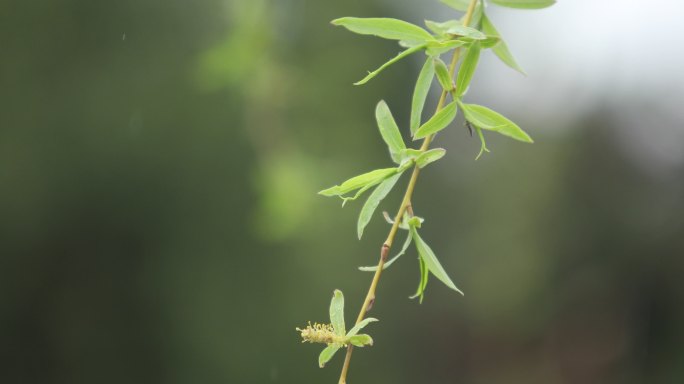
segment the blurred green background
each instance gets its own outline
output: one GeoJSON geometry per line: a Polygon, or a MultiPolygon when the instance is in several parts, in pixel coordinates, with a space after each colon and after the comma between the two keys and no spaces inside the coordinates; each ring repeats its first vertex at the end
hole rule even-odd
{"type": "MultiPolygon", "coordinates": [[[[328,23],[338,16],[390,16],[421,23],[423,18],[446,20],[453,12],[435,1],[182,0],[56,1],[0,1],[0,383],[336,383],[342,358],[338,355],[324,370],[316,367],[320,346],[301,345],[294,328],[310,321],[326,321],[328,302],[335,287],[346,292],[348,322],[357,313],[371,276],[355,268],[374,263],[388,227],[378,216],[360,242],[354,237],[360,201],[341,209],[339,200],[320,197],[315,192],[363,171],[391,165],[373,121],[374,103],[385,98],[403,128],[407,126],[411,91],[422,60],[417,56],[395,65],[364,88],[350,85],[398,51],[394,43],[351,34],[328,23]]],[[[529,75],[524,78],[485,54],[468,99],[489,105],[519,122],[537,141],[531,146],[488,135],[491,153],[474,162],[480,144],[458,123],[436,140],[449,154],[421,175],[413,204],[418,215],[428,218],[422,232],[465,297],[432,280],[423,304],[408,299],[419,282],[414,249],[383,276],[372,315],[382,321],[367,328],[377,344],[353,354],[350,383],[679,383],[684,381],[684,133],[682,127],[682,54],[675,51],[681,30],[672,20],[684,9],[676,1],[638,2],[561,1],[555,8],[528,13],[491,8],[491,14],[529,75]]],[[[400,197],[393,194],[379,209],[394,211],[400,197]]]]}

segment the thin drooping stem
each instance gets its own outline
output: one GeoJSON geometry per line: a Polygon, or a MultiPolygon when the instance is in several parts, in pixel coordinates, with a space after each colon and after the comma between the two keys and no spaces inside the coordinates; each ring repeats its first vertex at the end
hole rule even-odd
{"type": "MultiPolygon", "coordinates": [[[[421,169],[415,164],[403,198],[389,233],[381,248],[379,261],[368,291],[356,321],[357,324],[363,320],[368,310],[374,305],[376,289],[395,237],[405,212],[408,210],[412,214],[411,200],[420,170],[421,169]]],[[[347,348],[345,359],[338,384],[346,384],[346,378],[350,363],[353,347],[350,343],[347,348]]],[[[471,0],[463,20],[463,24],[467,26],[470,24],[478,0],[471,0]]],[[[450,76],[453,78],[456,66],[460,58],[461,53],[461,49],[456,49],[453,54],[449,69],[450,76]]],[[[436,113],[443,108],[450,90],[443,90],[436,109],[436,113]]],[[[429,147],[435,134],[428,136],[424,139],[420,148],[421,151],[426,151],[429,147]]]]}

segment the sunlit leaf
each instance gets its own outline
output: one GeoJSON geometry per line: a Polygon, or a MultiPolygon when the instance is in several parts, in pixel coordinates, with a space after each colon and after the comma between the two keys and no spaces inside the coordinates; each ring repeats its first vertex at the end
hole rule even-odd
{"type": "Polygon", "coordinates": [[[400,163],[399,152],[406,148],[397,125],[387,104],[382,100],[376,105],[375,115],[378,127],[382,137],[388,147],[392,158],[396,163],[400,163]]]}
{"type": "Polygon", "coordinates": [[[374,212],[379,204],[387,195],[392,189],[402,174],[397,174],[385,180],[377,186],[375,190],[371,194],[365,203],[360,212],[357,224],[357,230],[358,238],[361,239],[363,234],[364,229],[370,221],[374,212]]]}
{"type": "Polygon", "coordinates": [[[443,89],[448,91],[452,90],[453,86],[450,74],[448,69],[446,65],[442,60],[437,57],[436,56],[433,60],[434,67],[436,75],[443,89]]]}
{"type": "Polygon", "coordinates": [[[457,113],[457,108],[456,101],[453,101],[445,106],[417,130],[414,135],[414,140],[422,138],[440,131],[448,126],[454,119],[457,113]]]}
{"type": "Polygon", "coordinates": [[[349,342],[353,345],[357,347],[363,347],[367,345],[373,346],[373,340],[370,335],[364,334],[359,334],[361,335],[356,335],[349,338],[349,342]]]}
{"type": "Polygon", "coordinates": [[[486,38],[486,35],[477,29],[461,25],[462,24],[455,24],[446,30],[446,34],[454,36],[461,36],[476,40],[481,40],[486,38]]]}
{"type": "Polygon", "coordinates": [[[429,164],[438,160],[442,158],[446,154],[446,150],[442,148],[434,148],[421,153],[415,160],[416,165],[420,168],[422,168],[429,164]]]}
{"type": "Polygon", "coordinates": [[[429,20],[425,20],[426,27],[436,35],[442,36],[446,36],[448,30],[452,27],[461,25],[460,21],[456,20],[451,20],[443,22],[438,22],[429,20]]]}
{"type": "Polygon", "coordinates": [[[335,334],[339,336],[344,336],[346,332],[344,316],[344,297],[341,291],[336,289],[334,292],[333,297],[331,301],[329,310],[331,323],[333,326],[335,334]]]}
{"type": "Polygon", "coordinates": [[[548,7],[555,4],[556,0],[489,0],[493,3],[502,6],[511,8],[526,9],[539,9],[548,7]]]}
{"type": "Polygon", "coordinates": [[[464,57],[457,76],[456,83],[456,90],[458,97],[462,97],[466,92],[476,69],[478,64],[480,53],[480,45],[478,41],[474,41],[468,49],[464,57]]]}
{"type": "MultiPolygon", "coordinates": [[[[387,269],[389,267],[401,256],[405,253],[409,246],[412,240],[410,232],[409,232],[405,241],[399,253],[391,259],[384,263],[383,270],[387,269]]],[[[369,266],[367,267],[359,267],[359,270],[367,272],[374,272],[377,270],[377,266],[369,266]]]]}
{"type": "Polygon", "coordinates": [[[320,353],[319,358],[319,368],[323,368],[325,365],[334,355],[342,346],[343,345],[337,344],[332,344],[328,346],[320,353]]]}
{"type": "Polygon", "coordinates": [[[464,112],[465,118],[471,123],[479,128],[497,132],[523,142],[532,143],[533,141],[527,133],[525,132],[516,124],[500,114],[486,107],[474,104],[460,104],[460,105],[464,112]]]}
{"type": "Polygon", "coordinates": [[[449,40],[445,41],[436,41],[430,42],[426,44],[426,53],[427,55],[435,57],[452,50],[453,49],[467,44],[467,41],[459,40],[449,40]]]}
{"type": "Polygon", "coordinates": [[[332,24],[342,26],[355,33],[366,35],[373,35],[387,39],[422,43],[428,41],[434,40],[434,38],[430,33],[418,26],[401,20],[389,18],[367,18],[343,17],[332,21],[332,24]]]}
{"type": "Polygon", "coordinates": [[[318,192],[320,194],[326,196],[341,196],[358,189],[367,189],[382,182],[385,179],[397,173],[397,168],[384,168],[382,169],[377,169],[354,177],[347,180],[341,184],[318,192]]]}
{"type": "Polygon", "coordinates": [[[347,333],[346,337],[351,337],[355,335],[362,329],[370,323],[379,321],[378,319],[369,317],[364,319],[357,324],[347,333]]]}
{"type": "Polygon", "coordinates": [[[426,46],[425,44],[421,44],[410,48],[403,51],[393,58],[385,63],[377,69],[375,71],[369,72],[369,74],[361,80],[353,84],[355,85],[362,85],[366,83],[377,75],[382,71],[391,65],[399,61],[399,60],[425,48],[426,46]]]}
{"type": "Polygon", "coordinates": [[[411,226],[410,230],[419,255],[423,260],[428,270],[437,278],[450,288],[462,294],[464,294],[455,285],[449,277],[439,262],[431,248],[427,245],[419,235],[415,227],[411,226]]]}
{"type": "Polygon", "coordinates": [[[420,125],[422,114],[434,75],[434,68],[430,57],[428,57],[423,66],[418,76],[413,95],[411,107],[410,126],[411,135],[420,125]]]}
{"type": "MultiPolygon", "coordinates": [[[[520,73],[525,74],[524,70],[521,68],[512,55],[508,47],[502,38],[492,49],[498,58],[507,65],[520,73]]],[[[482,28],[483,32],[490,36],[494,36],[500,38],[500,34],[486,15],[485,13],[482,18],[482,28]]]]}

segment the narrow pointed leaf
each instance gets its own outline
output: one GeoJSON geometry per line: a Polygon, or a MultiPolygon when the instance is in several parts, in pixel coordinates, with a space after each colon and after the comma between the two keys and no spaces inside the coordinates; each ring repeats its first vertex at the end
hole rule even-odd
{"type": "Polygon", "coordinates": [[[470,0],[439,0],[443,3],[448,6],[453,8],[454,9],[465,12],[468,8],[469,6],[470,0]]]}
{"type": "Polygon", "coordinates": [[[424,262],[422,258],[418,257],[420,272],[420,278],[419,285],[415,294],[409,297],[412,299],[418,297],[419,299],[419,303],[423,304],[422,303],[424,296],[424,294],[429,277],[429,271],[424,262]]]}
{"type": "Polygon", "coordinates": [[[336,344],[332,344],[328,346],[320,353],[319,358],[319,368],[323,368],[325,365],[334,355],[342,346],[343,345],[336,344]]]}
{"type": "Polygon", "coordinates": [[[462,40],[448,40],[446,41],[436,41],[430,42],[426,44],[426,54],[433,57],[438,56],[451,50],[455,48],[460,47],[468,43],[462,40]]]}
{"type": "Polygon", "coordinates": [[[351,337],[355,335],[362,329],[370,323],[379,321],[378,319],[369,317],[364,319],[353,327],[347,334],[346,337],[351,337]]]}
{"type": "Polygon", "coordinates": [[[419,168],[423,168],[427,165],[440,159],[446,154],[446,150],[442,148],[434,148],[424,152],[419,156],[415,159],[416,164],[419,168]]]}
{"type": "Polygon", "coordinates": [[[496,132],[523,142],[532,143],[533,141],[527,133],[525,132],[516,124],[500,114],[486,107],[474,104],[461,104],[466,119],[471,123],[479,128],[496,132]]]}
{"type": "Polygon", "coordinates": [[[349,338],[349,342],[353,345],[357,347],[363,347],[368,345],[371,346],[373,345],[373,340],[370,335],[364,334],[359,334],[361,335],[356,335],[349,338]]]}
{"type": "Polygon", "coordinates": [[[392,189],[402,174],[397,174],[385,180],[377,186],[375,190],[371,194],[365,203],[360,212],[357,224],[357,230],[358,238],[361,239],[365,228],[370,221],[374,212],[379,204],[387,195],[392,189]]]}
{"type": "MultiPolygon", "coordinates": [[[[383,271],[389,267],[401,256],[405,253],[409,246],[412,240],[410,232],[409,232],[400,252],[395,256],[391,259],[384,263],[383,267],[383,271]]],[[[374,272],[377,270],[377,266],[369,266],[367,267],[359,267],[359,270],[367,272],[374,272]]]]}
{"type": "Polygon", "coordinates": [[[468,50],[459,69],[456,82],[456,88],[458,97],[461,97],[465,94],[470,83],[478,63],[480,54],[480,42],[474,41],[468,50]]]}
{"type": "Polygon", "coordinates": [[[334,329],[335,334],[339,336],[344,336],[346,332],[344,316],[344,297],[342,291],[335,289],[333,296],[330,306],[330,319],[334,329]]]}
{"type": "Polygon", "coordinates": [[[397,172],[397,168],[384,168],[382,169],[377,169],[354,177],[347,180],[340,185],[339,185],[320,191],[319,194],[326,196],[341,196],[361,188],[369,188],[380,183],[385,179],[393,175],[397,172]]]}
{"type": "Polygon", "coordinates": [[[414,136],[414,140],[422,138],[440,131],[448,126],[454,119],[457,113],[457,106],[454,100],[438,112],[415,132],[414,136]]]}
{"type": "Polygon", "coordinates": [[[429,20],[425,20],[426,27],[436,35],[443,37],[446,37],[448,30],[452,27],[461,25],[460,21],[456,20],[451,20],[444,22],[438,22],[429,20]]]}
{"type": "Polygon", "coordinates": [[[457,24],[450,27],[445,33],[452,36],[461,36],[476,40],[486,39],[486,35],[477,29],[461,25],[462,24],[457,24]]]}
{"type": "Polygon", "coordinates": [[[526,74],[524,70],[523,70],[512,55],[508,47],[503,39],[502,40],[500,34],[498,31],[486,15],[485,13],[482,18],[482,28],[483,32],[489,36],[497,37],[501,40],[492,49],[496,56],[504,63],[515,70],[523,74],[526,74]]]}
{"type": "Polygon", "coordinates": [[[423,66],[418,76],[413,95],[412,100],[410,122],[410,129],[412,135],[420,125],[422,114],[434,75],[434,68],[430,57],[428,57],[423,66]]]}
{"type": "Polygon", "coordinates": [[[431,248],[427,245],[419,235],[415,227],[410,227],[410,230],[419,255],[423,260],[428,270],[437,278],[450,288],[462,294],[464,293],[458,289],[449,277],[439,262],[431,248]]]}
{"type": "Polygon", "coordinates": [[[553,0],[489,0],[493,3],[497,5],[511,8],[526,9],[539,9],[548,7],[553,5],[557,1],[553,0]]]}
{"type": "Polygon", "coordinates": [[[404,21],[390,18],[367,18],[345,17],[331,21],[333,25],[343,26],[349,30],[356,33],[366,35],[373,35],[387,39],[422,43],[427,41],[434,40],[433,36],[428,32],[420,27],[404,21]]]}
{"type": "Polygon", "coordinates": [[[442,60],[437,57],[433,58],[434,69],[437,77],[443,89],[449,91],[453,90],[453,85],[449,71],[446,65],[442,60]]]}
{"type": "Polygon", "coordinates": [[[377,105],[375,115],[379,130],[383,139],[387,145],[392,158],[396,163],[400,163],[399,152],[406,148],[397,125],[387,104],[382,100],[377,105]]]}
{"type": "Polygon", "coordinates": [[[423,49],[427,46],[423,44],[415,46],[403,51],[393,58],[385,63],[377,69],[375,71],[371,72],[365,77],[361,80],[353,84],[355,85],[362,85],[366,83],[377,75],[385,69],[391,65],[397,62],[403,58],[423,49]]]}

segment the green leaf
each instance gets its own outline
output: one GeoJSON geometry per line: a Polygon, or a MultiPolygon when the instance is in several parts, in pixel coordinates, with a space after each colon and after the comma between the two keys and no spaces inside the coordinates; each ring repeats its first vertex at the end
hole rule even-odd
{"type": "Polygon", "coordinates": [[[437,278],[450,288],[462,294],[464,293],[458,289],[449,277],[430,248],[419,235],[415,227],[411,226],[410,230],[419,255],[424,262],[428,270],[437,278]]]}
{"type": "Polygon", "coordinates": [[[333,297],[331,301],[329,310],[331,323],[333,325],[334,331],[337,336],[344,336],[346,332],[344,316],[344,297],[341,291],[336,289],[334,292],[333,297]]]}
{"type": "Polygon", "coordinates": [[[469,6],[470,0],[439,0],[446,5],[455,9],[463,12],[467,11],[467,10],[469,6]]]}
{"type": "Polygon", "coordinates": [[[459,69],[456,82],[456,88],[458,97],[462,97],[466,92],[470,83],[478,63],[480,54],[480,42],[474,41],[468,50],[459,69]]]}
{"type": "Polygon", "coordinates": [[[460,36],[465,37],[476,40],[481,40],[486,39],[486,35],[477,29],[461,25],[462,24],[455,24],[449,28],[445,33],[452,36],[460,36]]]}
{"type": "MultiPolygon", "coordinates": [[[[499,43],[493,47],[493,51],[498,58],[507,65],[517,71],[525,75],[525,71],[521,68],[512,55],[508,47],[502,38],[499,43]]],[[[487,14],[483,14],[482,21],[482,31],[488,35],[496,37],[501,38],[500,34],[486,15],[487,14]]]]}
{"type": "Polygon", "coordinates": [[[366,190],[371,187],[378,184],[387,178],[397,173],[397,168],[385,168],[381,169],[377,169],[354,177],[347,180],[341,184],[318,192],[320,194],[326,196],[341,196],[358,189],[366,190]]]}
{"type": "Polygon", "coordinates": [[[426,27],[436,35],[443,37],[447,37],[447,31],[452,27],[461,25],[461,22],[458,20],[450,20],[443,22],[437,22],[429,20],[425,20],[426,27]]]}
{"type": "Polygon", "coordinates": [[[411,107],[410,126],[411,135],[420,125],[423,110],[430,88],[434,75],[434,68],[430,57],[428,57],[423,66],[418,76],[413,95],[411,107]]]}
{"type": "Polygon", "coordinates": [[[502,6],[511,8],[526,9],[539,9],[548,7],[555,4],[556,0],[491,0],[492,3],[502,6]]]}
{"type": "MultiPolygon", "coordinates": [[[[402,248],[398,254],[388,261],[384,263],[383,267],[383,271],[389,267],[401,256],[405,253],[412,240],[410,233],[408,233],[406,240],[403,245],[402,248]]],[[[367,272],[374,272],[377,270],[377,266],[369,266],[367,267],[359,267],[359,270],[367,272]]]]}
{"type": "Polygon", "coordinates": [[[416,164],[419,168],[423,168],[427,165],[440,159],[446,154],[446,150],[442,148],[434,148],[424,152],[415,159],[416,164]]]}
{"type": "Polygon", "coordinates": [[[436,56],[433,60],[435,72],[438,79],[443,89],[447,91],[451,91],[453,89],[453,85],[449,71],[446,65],[442,60],[437,57],[436,56]]]}
{"type": "Polygon", "coordinates": [[[382,71],[391,65],[397,62],[403,58],[408,56],[416,52],[426,48],[426,44],[420,44],[422,45],[417,45],[403,51],[393,58],[385,63],[373,72],[369,72],[369,74],[361,80],[353,84],[355,85],[362,85],[366,83],[377,75],[382,71]]]}
{"type": "Polygon", "coordinates": [[[487,38],[483,40],[479,40],[481,48],[483,49],[487,49],[492,48],[496,46],[502,41],[500,37],[487,35],[487,38]]]}
{"type": "Polygon", "coordinates": [[[377,186],[375,190],[371,194],[365,203],[360,212],[357,224],[357,230],[358,238],[361,239],[365,228],[370,221],[374,212],[379,204],[387,195],[392,189],[402,174],[397,174],[385,180],[377,186]]]}
{"type": "Polygon", "coordinates": [[[486,145],[486,142],[483,134],[481,129],[480,128],[476,126],[475,129],[476,130],[481,143],[481,147],[479,152],[475,159],[476,160],[478,160],[484,152],[490,153],[488,152],[490,152],[486,145]]]}
{"type": "Polygon", "coordinates": [[[392,159],[398,164],[401,160],[399,157],[399,152],[406,148],[397,125],[388,106],[383,99],[376,105],[375,117],[382,137],[389,149],[392,159]]]}
{"type": "Polygon", "coordinates": [[[351,337],[355,335],[362,329],[370,323],[379,321],[378,319],[369,317],[364,319],[353,327],[347,334],[346,337],[351,337]]]}
{"type": "Polygon", "coordinates": [[[418,258],[419,263],[420,273],[420,278],[419,285],[415,294],[409,297],[411,299],[419,297],[419,303],[422,303],[426,286],[428,282],[429,276],[429,271],[425,264],[425,263],[421,257],[418,258]]]}
{"type": "Polygon", "coordinates": [[[413,43],[417,42],[422,43],[435,39],[430,33],[418,26],[404,21],[390,18],[366,18],[344,17],[332,21],[332,24],[342,26],[355,33],[366,35],[374,35],[385,39],[398,40],[413,43]]]}
{"type": "Polygon", "coordinates": [[[497,132],[523,142],[532,143],[533,141],[527,133],[525,132],[516,124],[500,114],[486,107],[474,104],[465,104],[461,103],[460,105],[464,112],[465,118],[474,125],[480,128],[497,132]]]}
{"type": "Polygon", "coordinates": [[[320,353],[319,358],[319,368],[323,368],[325,365],[334,355],[342,346],[343,345],[337,344],[332,344],[328,346],[320,353]]]}
{"type": "Polygon", "coordinates": [[[370,335],[364,334],[359,334],[361,335],[356,335],[349,338],[349,342],[353,345],[357,347],[363,347],[367,345],[373,346],[373,340],[370,335]]]}
{"type": "Polygon", "coordinates": [[[414,135],[414,140],[422,138],[435,133],[447,127],[454,119],[457,113],[457,108],[456,101],[452,101],[439,111],[416,131],[414,135]]]}
{"type": "Polygon", "coordinates": [[[447,52],[455,48],[460,47],[468,43],[462,40],[448,40],[446,41],[438,41],[428,42],[426,45],[426,54],[429,56],[435,57],[447,52]]]}

